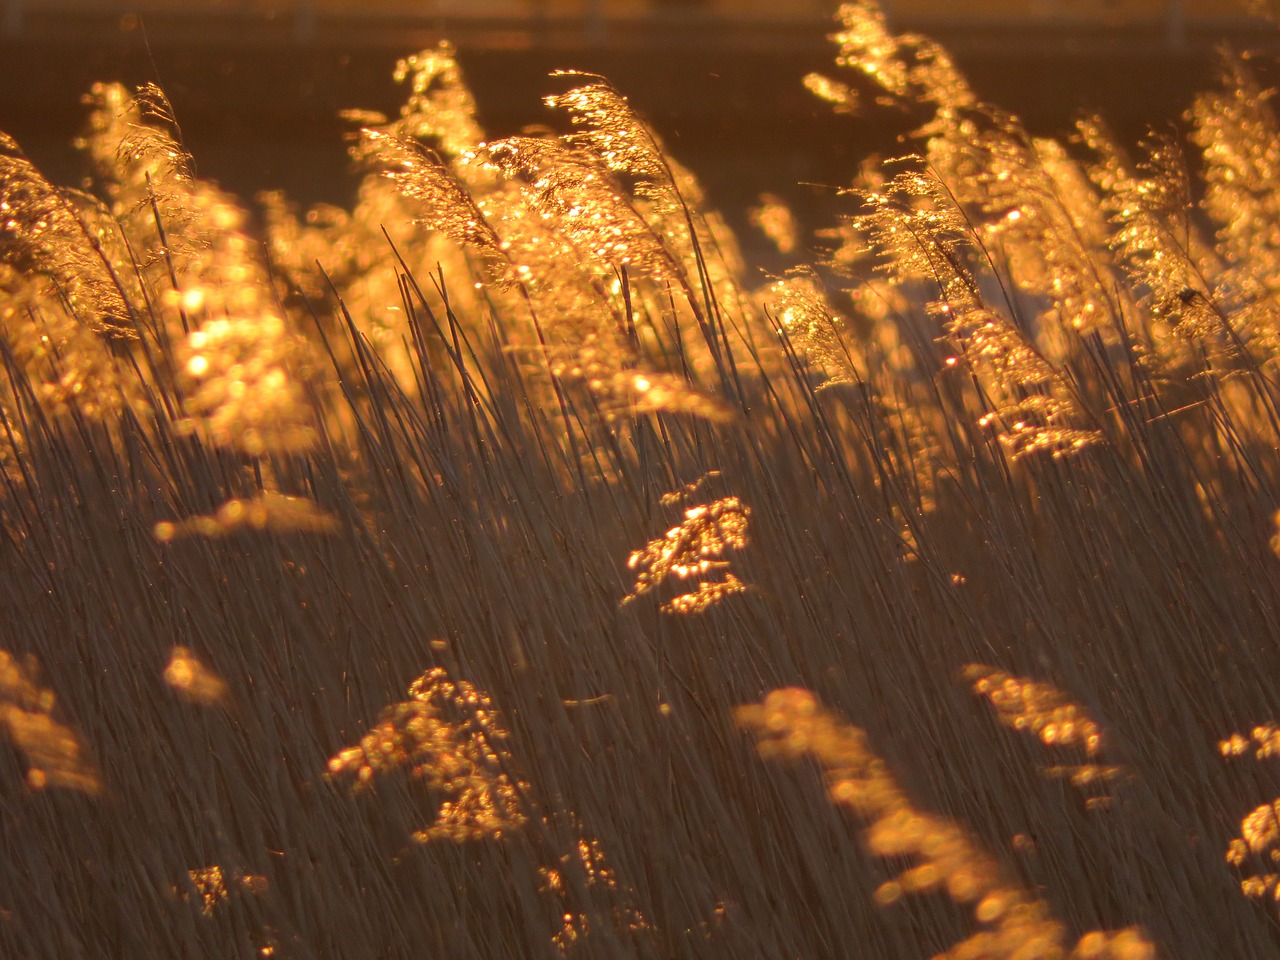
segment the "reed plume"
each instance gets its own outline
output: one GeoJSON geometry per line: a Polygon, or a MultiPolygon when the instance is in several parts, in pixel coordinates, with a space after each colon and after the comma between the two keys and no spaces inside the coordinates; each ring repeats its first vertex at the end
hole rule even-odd
{"type": "MultiPolygon", "coordinates": [[[[1048,766],[1041,770],[1046,776],[1066,780],[1079,789],[1092,788],[1121,778],[1125,772],[1122,767],[1100,762],[1104,745],[1102,728],[1089,715],[1085,708],[1053,685],[1011,675],[1004,671],[981,664],[970,664],[962,671],[974,692],[991,702],[1002,725],[1031,734],[1047,747],[1078,751],[1087,762],[1048,766]]],[[[1108,807],[1111,798],[1104,793],[1098,793],[1085,801],[1090,810],[1108,807]]]]}
{"type": "Polygon", "coordinates": [[[25,760],[27,785],[35,791],[49,787],[69,789],[95,796],[103,790],[102,781],[85,745],[75,730],[55,718],[56,698],[52,691],[38,684],[36,663],[29,657],[25,662],[6,651],[0,651],[0,718],[10,741],[25,760]]]}
{"type": "Polygon", "coordinates": [[[119,85],[97,85],[88,98],[92,111],[83,143],[126,234],[145,292],[140,294],[171,350],[188,415],[184,428],[207,437],[212,443],[252,456],[295,453],[310,449],[316,440],[315,417],[302,386],[313,369],[310,345],[291,330],[289,320],[278,311],[266,274],[245,231],[244,214],[226,194],[194,178],[188,157],[170,130],[175,124],[168,101],[157,87],[145,86],[132,97],[119,85]]]}
{"type": "MultiPolygon", "coordinates": [[[[838,80],[813,76],[806,85],[846,118],[888,106],[906,113],[910,158],[863,161],[837,198],[824,261],[760,281],[706,193],[616,87],[595,74],[558,73],[548,129],[485,131],[453,49],[443,44],[398,64],[399,111],[348,111],[354,202],[299,209],[282,193],[260,198],[261,220],[197,174],[164,94],[104,84],[91,91],[84,191],[55,187],[7,140],[0,161],[0,457],[0,596],[7,633],[0,659],[1,955],[58,960],[108,948],[121,956],[420,957],[747,958],[867,955],[1064,960],[1274,956],[1278,817],[1270,758],[1278,747],[1272,716],[1280,585],[1269,543],[1280,498],[1272,311],[1274,118],[1257,81],[1235,73],[1192,109],[1190,141],[1157,135],[1128,147],[1095,118],[1052,140],[979,98],[944,50],[859,2],[841,9],[838,80]],[[728,725],[736,717],[766,755],[816,763],[826,782],[757,763],[728,725]],[[853,727],[798,684],[857,708],[853,727]]],[[[767,198],[757,218],[785,265],[808,256],[804,217],[767,198]]]]}
{"type": "Polygon", "coordinates": [[[738,724],[756,735],[760,756],[773,759],[813,758],[823,770],[830,800],[849,807],[869,824],[864,838],[869,852],[884,858],[904,858],[910,865],[877,889],[875,900],[886,907],[907,895],[942,890],[955,902],[970,905],[980,929],[939,956],[954,960],[966,958],[1065,958],[1104,957],[1152,960],[1154,948],[1138,929],[1090,932],[1068,952],[1064,925],[1053,917],[1047,903],[1021,888],[981,845],[952,820],[915,809],[884,761],[872,751],[866,734],[825,710],[811,692],[796,688],[773,690],[762,703],[741,707],[734,713],[738,724]]]}
{"type": "Polygon", "coordinates": [[[621,601],[624,605],[652,591],[668,580],[696,580],[696,589],[673,598],[660,607],[664,612],[676,614],[698,613],[734,594],[743,592],[748,588],[730,569],[730,561],[723,559],[728,551],[745,549],[749,544],[748,531],[750,508],[737,497],[725,497],[707,504],[693,505],[684,511],[684,520],[660,538],[652,540],[643,548],[632,552],[627,561],[628,568],[639,571],[631,592],[621,601]]]}
{"type": "Polygon", "coordinates": [[[0,220],[0,259],[22,274],[48,277],[64,300],[68,311],[84,327],[105,337],[136,337],[130,305],[126,302],[122,283],[105,251],[119,245],[114,226],[101,212],[92,198],[76,192],[61,190],[49,183],[30,161],[15,140],[6,135],[0,138],[0,220]]]}
{"type": "Polygon", "coordinates": [[[528,818],[521,795],[528,787],[508,772],[511,758],[505,742],[509,737],[489,697],[465,681],[453,681],[445,670],[436,668],[420,676],[408,689],[410,699],[387,707],[378,723],[355,746],[340,751],[329,760],[328,771],[331,777],[353,777],[352,790],[371,788],[374,779],[398,768],[425,786],[438,805],[433,822],[412,835],[420,844],[441,839],[460,841],[486,837],[499,838],[522,827],[528,818]]]}
{"type": "Polygon", "coordinates": [[[169,661],[163,672],[164,681],[183,699],[194,704],[207,707],[225,703],[228,696],[228,687],[225,681],[206,665],[188,648],[175,646],[171,652],[169,661]]]}

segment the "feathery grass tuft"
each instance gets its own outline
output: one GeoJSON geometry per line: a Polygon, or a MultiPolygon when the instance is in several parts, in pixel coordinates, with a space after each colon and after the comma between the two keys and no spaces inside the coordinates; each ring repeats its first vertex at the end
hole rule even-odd
{"type": "Polygon", "coordinates": [[[1125,144],[1096,116],[1051,139],[981,98],[943,48],[860,1],[840,8],[835,75],[796,79],[854,124],[878,109],[904,110],[914,128],[897,159],[861,158],[812,238],[774,196],[752,218],[776,250],[774,277],[755,270],[698,183],[618,88],[596,75],[561,70],[549,82],[547,128],[486,132],[452,47],[443,44],[398,63],[405,104],[392,116],[350,110],[354,202],[301,209],[280,192],[245,203],[199,177],[163,91],[99,84],[87,94],[81,189],[52,184],[8,137],[0,146],[0,599],[8,616],[0,666],[0,956],[60,960],[104,952],[126,957],[740,959],[841,956],[1137,960],[1275,956],[1279,782],[1266,762],[1277,750],[1280,587],[1273,542],[1279,500],[1276,116],[1248,60],[1225,53],[1220,83],[1190,105],[1184,128],[1125,144]],[[818,767],[789,771],[760,755],[818,767]]]}

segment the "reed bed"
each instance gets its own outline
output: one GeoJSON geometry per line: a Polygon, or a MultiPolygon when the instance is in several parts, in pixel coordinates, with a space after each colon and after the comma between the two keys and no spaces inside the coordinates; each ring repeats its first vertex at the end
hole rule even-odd
{"type": "Polygon", "coordinates": [[[81,187],[52,185],[9,138],[0,143],[0,604],[0,721],[10,746],[0,753],[0,956],[20,958],[838,958],[1065,960],[1276,956],[1280,879],[1280,571],[1272,545],[1280,496],[1280,123],[1247,58],[1224,52],[1221,84],[1188,106],[1184,135],[1121,144],[1093,117],[1063,140],[1040,138],[974,92],[939,45],[892,31],[872,2],[841,7],[836,75],[805,82],[842,113],[901,108],[919,120],[899,159],[870,158],[833,204],[828,230],[806,239],[776,197],[752,215],[795,269],[767,278],[750,269],[696,181],[605,78],[568,72],[548,80],[548,128],[492,139],[447,45],[401,62],[406,101],[397,117],[351,112],[357,203],[299,211],[278,194],[246,205],[196,176],[163,91],[100,85],[87,94],[81,187]]]}

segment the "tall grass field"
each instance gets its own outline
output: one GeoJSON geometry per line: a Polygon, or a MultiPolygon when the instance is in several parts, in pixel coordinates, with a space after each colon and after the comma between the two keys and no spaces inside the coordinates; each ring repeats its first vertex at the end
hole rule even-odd
{"type": "Polygon", "coordinates": [[[857,132],[860,117],[903,110],[915,128],[899,153],[852,168],[815,237],[776,198],[764,197],[750,218],[787,268],[753,268],[694,178],[606,78],[567,71],[546,80],[546,125],[502,138],[480,128],[472,95],[448,45],[401,61],[399,114],[349,113],[356,203],[302,210],[278,193],[241,201],[197,176],[163,90],[100,84],[85,94],[81,184],[51,184],[10,137],[0,142],[0,957],[15,960],[701,958],[744,960],[1196,960],[1280,957],[1280,562],[1272,548],[1280,499],[1280,119],[1250,57],[1223,52],[1220,82],[1187,105],[1183,123],[1130,144],[1092,116],[1059,140],[1032,136],[1018,118],[979,98],[941,46],[892,29],[873,2],[840,8],[833,70],[803,81],[857,132]]]}

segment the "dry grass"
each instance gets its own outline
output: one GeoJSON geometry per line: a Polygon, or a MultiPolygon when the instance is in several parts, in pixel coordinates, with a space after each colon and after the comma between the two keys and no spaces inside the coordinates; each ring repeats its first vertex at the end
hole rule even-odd
{"type": "Polygon", "coordinates": [[[162,92],[99,86],[88,97],[86,190],[55,187],[7,140],[0,145],[0,604],[0,720],[11,746],[0,760],[0,957],[633,957],[1268,958],[1278,951],[1280,574],[1270,543],[1280,499],[1280,163],[1275,112],[1242,59],[1226,57],[1222,86],[1189,106],[1187,139],[1121,145],[1093,118],[1065,142],[1031,137],[1016,118],[980,101],[939,46],[893,33],[870,3],[842,8],[838,79],[810,77],[807,85],[847,114],[890,105],[919,114],[911,158],[865,164],[816,247],[774,197],[755,218],[797,267],[783,278],[755,278],[696,182],[605,79],[568,73],[549,102],[564,130],[488,140],[448,47],[403,62],[409,97],[398,118],[352,114],[360,196],[353,209],[294,210],[282,196],[261,197],[263,237],[237,201],[195,177],[162,92]]]}

